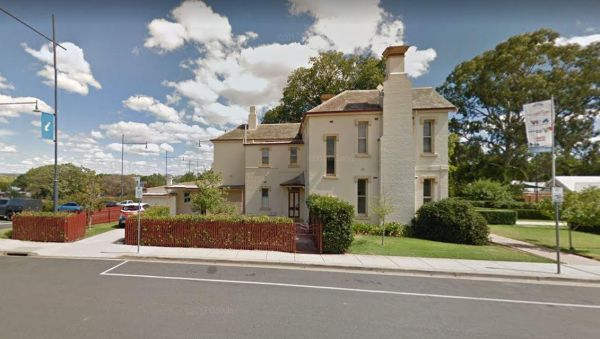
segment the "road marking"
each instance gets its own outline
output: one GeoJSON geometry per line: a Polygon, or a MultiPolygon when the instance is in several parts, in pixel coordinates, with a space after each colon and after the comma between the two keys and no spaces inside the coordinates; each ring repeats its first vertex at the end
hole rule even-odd
{"type": "Polygon", "coordinates": [[[378,294],[423,297],[461,300],[507,303],[517,304],[536,305],[594,309],[600,309],[600,305],[578,304],[551,302],[494,298],[474,297],[455,295],[446,295],[395,291],[362,289],[326,286],[281,283],[253,281],[197,278],[135,274],[115,273],[109,273],[113,270],[129,262],[125,261],[99,274],[106,276],[142,278],[169,280],[190,281],[247,285],[272,286],[313,289],[339,291],[378,294]]]}
{"type": "Polygon", "coordinates": [[[105,275],[109,273],[111,271],[127,263],[129,261],[125,260],[127,261],[124,261],[106,270],[99,274],[101,275],[105,275]]]}

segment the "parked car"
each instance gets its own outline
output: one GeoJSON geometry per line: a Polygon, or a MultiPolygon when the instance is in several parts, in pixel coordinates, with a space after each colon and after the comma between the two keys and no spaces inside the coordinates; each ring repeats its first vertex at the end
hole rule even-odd
{"type": "Polygon", "coordinates": [[[125,201],[118,202],[117,205],[119,206],[123,206],[132,204],[135,202],[132,200],[123,200],[125,201]]]}
{"type": "Polygon", "coordinates": [[[114,201],[108,201],[106,202],[105,203],[105,207],[114,207],[119,206],[119,203],[114,201]]]}
{"type": "MultiPolygon", "coordinates": [[[[0,202],[0,217],[7,218],[5,219],[11,220],[13,215],[25,211],[42,211],[42,201],[38,199],[12,198],[3,203],[0,202]]],[[[5,199],[1,199],[4,201],[5,199]]]]}
{"type": "Polygon", "coordinates": [[[127,218],[130,216],[135,216],[139,213],[143,213],[145,209],[149,207],[149,204],[143,204],[131,203],[123,206],[121,210],[121,214],[119,218],[119,227],[125,227],[125,223],[127,218]]]}
{"type": "Polygon", "coordinates": [[[68,202],[58,207],[58,211],[61,212],[79,212],[83,210],[83,209],[78,203],[74,202],[68,202]]]}

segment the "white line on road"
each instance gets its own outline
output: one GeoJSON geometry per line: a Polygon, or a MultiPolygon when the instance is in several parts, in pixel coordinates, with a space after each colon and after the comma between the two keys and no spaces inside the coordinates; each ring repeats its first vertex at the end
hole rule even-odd
{"type": "Polygon", "coordinates": [[[136,278],[144,278],[168,280],[191,281],[214,283],[220,283],[249,285],[274,286],[313,289],[328,290],[350,292],[379,294],[424,297],[460,300],[506,303],[534,305],[596,309],[600,309],[600,305],[578,304],[522,300],[493,298],[473,297],[453,295],[432,294],[422,293],[361,289],[328,286],[310,285],[281,283],[237,280],[229,280],[197,278],[133,274],[113,273],[109,272],[128,262],[125,261],[99,274],[105,276],[133,277],[136,278]]]}
{"type": "Polygon", "coordinates": [[[127,263],[129,261],[125,260],[127,261],[124,261],[106,270],[101,273],[100,274],[100,275],[104,275],[109,274],[107,273],[127,263]]]}

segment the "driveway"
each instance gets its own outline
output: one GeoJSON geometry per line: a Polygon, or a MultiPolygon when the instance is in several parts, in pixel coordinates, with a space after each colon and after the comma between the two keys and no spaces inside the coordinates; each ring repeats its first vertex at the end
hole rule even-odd
{"type": "Polygon", "coordinates": [[[12,222],[10,221],[8,221],[0,219],[0,229],[12,228],[12,222]]]}

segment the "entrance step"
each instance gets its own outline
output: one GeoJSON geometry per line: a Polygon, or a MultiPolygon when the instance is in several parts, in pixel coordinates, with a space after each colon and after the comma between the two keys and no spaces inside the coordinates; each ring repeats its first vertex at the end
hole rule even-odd
{"type": "Polygon", "coordinates": [[[318,253],[317,248],[314,241],[314,237],[311,235],[299,235],[299,233],[296,237],[296,252],[299,253],[309,253],[313,254],[318,253]]]}

